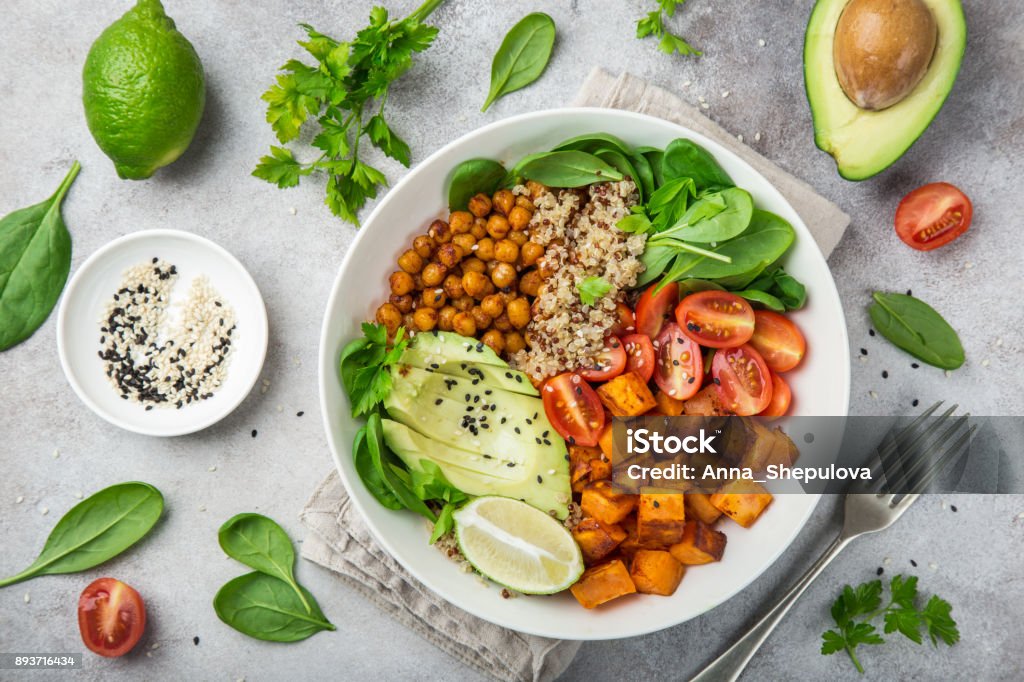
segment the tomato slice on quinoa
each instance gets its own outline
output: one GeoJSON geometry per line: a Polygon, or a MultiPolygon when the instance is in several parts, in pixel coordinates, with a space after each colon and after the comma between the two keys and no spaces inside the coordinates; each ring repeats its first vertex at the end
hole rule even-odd
{"type": "Polygon", "coordinates": [[[715,290],[709,290],[688,295],[678,305],[675,310],[676,321],[684,333],[702,346],[714,348],[732,348],[741,346],[749,341],[754,332],[755,322],[754,311],[746,300],[732,293],[715,290]]]}
{"type": "Polygon", "coordinates": [[[659,284],[655,283],[644,291],[637,303],[636,312],[636,332],[645,335],[653,339],[657,336],[666,322],[671,321],[673,310],[679,300],[679,288],[677,283],[673,282],[657,291],[659,284]]]}
{"type": "Polygon", "coordinates": [[[650,381],[655,369],[655,351],[651,339],[643,334],[631,334],[622,338],[622,342],[627,358],[626,371],[638,373],[645,381],[650,381]]]}
{"type": "Polygon", "coordinates": [[[590,446],[597,445],[599,437],[605,423],[604,409],[596,393],[590,385],[577,374],[572,372],[559,375],[547,380],[541,392],[546,416],[556,431],[571,444],[590,446]]]}
{"type": "Polygon", "coordinates": [[[738,416],[749,416],[758,414],[768,407],[772,398],[772,381],[770,371],[759,353],[748,344],[735,348],[721,349],[716,352],[712,362],[712,377],[725,408],[738,416]]]}
{"type": "Polygon", "coordinates": [[[776,418],[784,416],[790,407],[792,396],[791,390],[788,385],[779,375],[772,373],[772,396],[769,405],[760,414],[760,416],[770,418],[776,418]]]}
{"type": "Polygon", "coordinates": [[[762,357],[769,368],[775,373],[786,372],[797,366],[801,361],[806,351],[806,341],[797,326],[787,318],[776,312],[759,310],[754,312],[755,320],[754,332],[749,342],[762,357]]]}
{"type": "Polygon", "coordinates": [[[81,635],[85,646],[95,653],[105,657],[119,657],[131,650],[138,642],[144,633],[146,622],[145,604],[138,592],[127,584],[112,578],[100,578],[89,584],[81,594],[78,605],[78,619],[81,635]]]}
{"type": "Polygon", "coordinates": [[[622,342],[615,336],[610,336],[605,339],[601,352],[589,359],[592,364],[581,369],[578,373],[585,379],[592,382],[603,382],[613,379],[624,371],[627,363],[627,354],[622,342]]]}
{"type": "Polygon", "coordinates": [[[694,340],[683,334],[679,326],[672,322],[668,322],[653,343],[656,355],[654,379],[659,388],[670,397],[679,400],[688,399],[698,392],[702,385],[703,373],[703,358],[700,347],[694,340]]]}

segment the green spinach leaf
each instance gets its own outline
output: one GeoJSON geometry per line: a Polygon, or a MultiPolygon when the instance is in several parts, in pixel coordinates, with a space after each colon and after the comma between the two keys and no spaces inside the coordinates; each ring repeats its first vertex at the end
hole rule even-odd
{"type": "Polygon", "coordinates": [[[71,238],[61,215],[62,202],[80,170],[80,165],[76,160],[55,193],[48,199],[35,205],[12,212],[0,220],[0,351],[5,350],[29,338],[46,320],[57,301],[68,277],[71,261],[71,238]]]}
{"type": "Polygon", "coordinates": [[[357,432],[353,445],[353,457],[356,470],[366,488],[380,504],[386,508],[394,510],[400,510],[406,507],[392,491],[376,468],[375,464],[366,439],[366,427],[364,426],[357,432]]]}
{"type": "Polygon", "coordinates": [[[154,487],[142,482],[127,482],[108,487],[78,503],[60,519],[48,538],[41,553],[33,564],[20,573],[0,581],[1,588],[36,576],[79,572],[96,566],[116,556],[137,542],[149,532],[162,514],[164,504],[162,494],[154,487]]]}
{"type": "Polygon", "coordinates": [[[620,172],[592,154],[573,150],[543,153],[535,156],[521,167],[520,172],[523,177],[540,183],[549,187],[564,188],[574,188],[607,181],[620,181],[624,178],[620,172]]]}
{"type": "Polygon", "coordinates": [[[755,307],[762,307],[768,310],[782,313],[786,311],[786,307],[780,299],[766,292],[754,289],[745,290],[734,292],[737,295],[755,304],[755,307]]]}
{"type": "Polygon", "coordinates": [[[805,286],[781,267],[777,267],[761,275],[748,285],[750,289],[763,291],[770,294],[776,298],[785,306],[786,310],[793,310],[801,308],[805,305],[807,296],[805,286]]]}
{"type": "Polygon", "coordinates": [[[499,162],[489,159],[476,158],[465,161],[456,166],[449,186],[448,201],[449,211],[465,210],[470,199],[478,193],[490,195],[496,191],[507,174],[506,170],[499,162]]]}
{"type": "Polygon", "coordinates": [[[506,35],[492,62],[490,90],[481,111],[486,111],[496,99],[529,85],[540,77],[547,65],[551,55],[555,39],[555,24],[551,17],[544,13],[537,12],[529,14],[517,23],[506,35]]]}
{"type": "Polygon", "coordinates": [[[242,633],[257,639],[280,642],[291,642],[303,640],[321,631],[333,631],[337,629],[325,617],[312,594],[300,587],[297,593],[287,582],[258,571],[231,580],[220,589],[214,599],[214,607],[218,616],[223,622],[242,633]]]}
{"type": "Polygon", "coordinates": [[[912,296],[893,293],[873,292],[874,303],[869,306],[869,314],[876,330],[895,345],[924,362],[940,368],[950,370],[959,368],[965,361],[964,349],[956,332],[931,306],[912,296]]]}
{"type": "Polygon", "coordinates": [[[684,138],[678,138],[669,144],[665,149],[661,164],[664,177],[669,180],[681,177],[688,177],[693,179],[699,191],[732,187],[736,185],[710,153],[692,141],[684,138]]]}
{"type": "Polygon", "coordinates": [[[673,267],[679,267],[680,275],[713,280],[754,271],[758,268],[762,269],[773,263],[784,254],[795,238],[795,233],[791,225],[780,217],[766,211],[754,209],[749,227],[739,236],[707,249],[719,256],[730,258],[727,262],[692,253],[681,253],[673,267]]]}
{"type": "Polygon", "coordinates": [[[401,468],[396,465],[397,458],[388,449],[384,442],[380,414],[373,413],[368,416],[366,427],[366,443],[375,469],[380,477],[394,496],[407,508],[417,513],[432,522],[436,522],[436,516],[416,494],[396,470],[401,468]]]}
{"type": "Polygon", "coordinates": [[[306,609],[308,614],[313,612],[294,576],[295,553],[291,541],[286,532],[273,520],[263,515],[252,513],[242,513],[231,518],[221,526],[218,535],[220,545],[226,554],[240,562],[260,572],[283,581],[293,589],[306,609]]]}
{"type": "Polygon", "coordinates": [[[665,234],[678,232],[678,237],[689,242],[704,243],[723,242],[740,234],[749,226],[753,211],[753,200],[749,193],[739,188],[731,187],[705,196],[694,203],[680,219],[678,227],[670,228],[665,234]]]}

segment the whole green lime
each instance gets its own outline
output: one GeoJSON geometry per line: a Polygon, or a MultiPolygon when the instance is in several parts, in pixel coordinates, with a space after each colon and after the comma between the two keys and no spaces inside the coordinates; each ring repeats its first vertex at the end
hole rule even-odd
{"type": "Polygon", "coordinates": [[[89,129],[100,148],[114,163],[119,177],[127,179],[146,179],[158,169],[176,160],[189,146],[202,116],[205,100],[205,80],[201,62],[193,46],[176,28],[174,21],[167,16],[160,0],[139,0],[135,6],[107,28],[92,45],[83,69],[83,101],[89,129]]]}

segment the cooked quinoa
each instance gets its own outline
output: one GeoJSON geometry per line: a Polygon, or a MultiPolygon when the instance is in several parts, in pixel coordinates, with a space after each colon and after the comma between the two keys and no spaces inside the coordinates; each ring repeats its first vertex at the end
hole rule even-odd
{"type": "MultiPolygon", "coordinates": [[[[582,189],[547,191],[534,199],[536,210],[529,225],[530,239],[545,247],[545,267],[550,273],[534,302],[532,319],[526,331],[531,346],[510,356],[510,364],[538,380],[584,366],[602,350],[608,330],[617,322],[616,303],[622,300],[644,268],[639,259],[646,240],[645,235],[629,235],[618,230],[616,225],[639,200],[634,182],[626,180],[620,182],[596,184],[582,189]],[[601,277],[612,288],[592,306],[581,303],[577,286],[589,277],[601,277]]],[[[519,186],[512,191],[519,196],[529,192],[525,186],[519,186]]]]}

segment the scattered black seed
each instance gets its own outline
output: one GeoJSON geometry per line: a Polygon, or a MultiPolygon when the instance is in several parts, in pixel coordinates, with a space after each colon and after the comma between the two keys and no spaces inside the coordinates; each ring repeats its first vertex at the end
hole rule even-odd
{"type": "Polygon", "coordinates": [[[660,504],[656,499],[653,503],[653,506],[656,508],[660,508],[660,504]]]}
{"type": "Polygon", "coordinates": [[[519,427],[514,427],[514,429],[515,433],[520,434],[521,434],[521,431],[519,427]]]}
{"type": "Polygon", "coordinates": [[[536,436],[535,440],[538,445],[542,444],[542,442],[541,438],[537,437],[536,436]]]}
{"type": "MultiPolygon", "coordinates": [[[[440,405],[443,403],[443,399],[439,398],[438,397],[435,401],[435,405],[440,405]]],[[[301,417],[301,412],[300,415],[301,417]]]]}
{"type": "Polygon", "coordinates": [[[876,571],[876,575],[880,576],[884,573],[884,569],[882,567],[878,567],[876,571]]]}
{"type": "Polygon", "coordinates": [[[868,352],[866,348],[860,348],[860,353],[865,356],[868,355],[868,352]]]}
{"type": "Polygon", "coordinates": [[[952,512],[956,513],[958,510],[956,506],[954,505],[950,505],[950,508],[952,512]]]}
{"type": "Polygon", "coordinates": [[[883,379],[887,379],[888,377],[889,376],[887,371],[885,370],[883,370],[881,374],[881,375],[883,379]]]}
{"type": "Polygon", "coordinates": [[[484,391],[485,396],[486,395],[490,395],[494,392],[490,389],[488,389],[484,391]]]}
{"type": "Polygon", "coordinates": [[[544,483],[542,477],[539,473],[536,478],[537,478],[537,482],[540,484],[544,483]]]}
{"type": "Polygon", "coordinates": [[[913,567],[917,567],[918,565],[916,561],[912,559],[911,558],[910,562],[913,567]]]}
{"type": "Polygon", "coordinates": [[[547,439],[544,439],[543,442],[544,445],[551,445],[551,441],[547,439]]]}
{"type": "Polygon", "coordinates": [[[680,364],[679,360],[674,359],[672,362],[674,366],[679,366],[680,364]]]}
{"type": "Polygon", "coordinates": [[[488,454],[483,454],[483,457],[486,459],[492,459],[492,456],[488,454]]]}
{"type": "Polygon", "coordinates": [[[695,377],[692,376],[688,378],[688,382],[687,383],[691,384],[695,382],[695,377]]]}
{"type": "Polygon", "coordinates": [[[513,374],[510,372],[506,372],[505,374],[506,378],[512,379],[513,378],[513,374]]]}
{"type": "Polygon", "coordinates": [[[906,294],[908,296],[912,296],[912,291],[911,289],[907,289],[906,294]]]}
{"type": "Polygon", "coordinates": [[[533,423],[534,422],[530,419],[529,418],[525,419],[525,421],[528,425],[532,425],[533,423]]]}
{"type": "Polygon", "coordinates": [[[150,411],[153,409],[153,405],[148,405],[145,407],[145,411],[150,411]]]}
{"type": "Polygon", "coordinates": [[[578,395],[582,395],[582,388],[579,386],[578,385],[575,389],[576,394],[578,395]]]}
{"type": "Polygon", "coordinates": [[[919,404],[919,400],[918,399],[914,399],[912,402],[912,406],[916,408],[919,404]]]}
{"type": "Polygon", "coordinates": [[[154,264],[158,263],[159,258],[155,257],[153,258],[152,259],[152,263],[154,264]]]}
{"type": "Polygon", "coordinates": [[[869,335],[873,337],[876,335],[875,330],[871,329],[869,329],[869,335]]]}
{"type": "Polygon", "coordinates": [[[720,379],[718,377],[714,377],[713,380],[713,382],[717,385],[721,385],[720,379]]]}
{"type": "Polygon", "coordinates": [[[511,468],[515,467],[515,463],[513,462],[508,462],[506,466],[509,468],[511,468]]]}
{"type": "Polygon", "coordinates": [[[296,415],[297,417],[301,417],[304,415],[304,411],[298,411],[296,415]]]}
{"type": "Polygon", "coordinates": [[[918,363],[911,363],[911,367],[914,369],[916,369],[920,367],[918,363]]]}
{"type": "Polygon", "coordinates": [[[195,646],[198,646],[200,642],[200,640],[199,636],[194,636],[193,638],[193,642],[195,646]]]}
{"type": "Polygon", "coordinates": [[[252,438],[256,438],[258,434],[258,431],[255,429],[254,428],[251,432],[251,436],[252,438]]]}
{"type": "Polygon", "coordinates": [[[567,452],[564,456],[564,458],[566,461],[570,461],[570,456],[567,452]]]}
{"type": "Polygon", "coordinates": [[[507,419],[506,417],[502,417],[500,421],[500,425],[501,423],[502,425],[506,423],[507,419]]]}
{"type": "Polygon", "coordinates": [[[439,369],[440,365],[436,363],[432,363],[431,362],[430,367],[434,369],[439,369]]]}
{"type": "Polygon", "coordinates": [[[518,383],[522,383],[523,381],[522,377],[521,375],[517,375],[516,374],[515,379],[518,383]]]}
{"type": "MultiPolygon", "coordinates": [[[[568,440],[568,443],[571,445],[575,445],[576,442],[574,437],[572,436],[570,436],[568,440]]],[[[567,458],[568,460],[568,455],[567,458]]]]}

